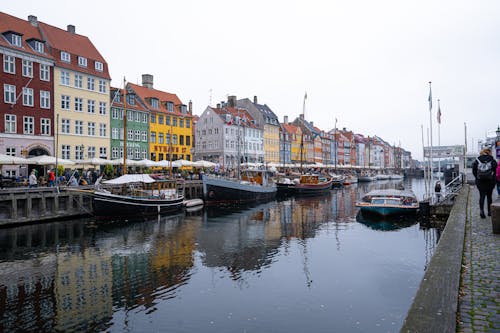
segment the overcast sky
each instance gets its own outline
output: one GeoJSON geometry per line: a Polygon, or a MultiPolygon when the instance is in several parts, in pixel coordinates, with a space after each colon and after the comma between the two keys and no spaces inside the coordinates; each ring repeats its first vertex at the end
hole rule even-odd
{"type": "Polygon", "coordinates": [[[120,86],[124,76],[130,82],[141,84],[141,74],[154,74],[154,88],[177,94],[186,105],[192,99],[195,114],[200,115],[208,104],[214,105],[233,94],[240,98],[258,96],[259,103],[267,104],[281,120],[287,114],[291,121],[302,113],[304,94],[307,90],[305,117],[322,130],[334,129],[336,118],[338,128],[346,128],[365,135],[378,135],[387,141],[411,151],[414,158],[422,159],[422,125],[426,142],[430,123],[428,82],[432,81],[433,102],[432,121],[434,146],[438,144],[437,123],[437,99],[441,100],[442,121],[440,131],[441,145],[465,144],[464,122],[467,126],[469,149],[500,125],[500,1],[426,0],[363,1],[267,0],[239,1],[235,0],[129,1],[77,1],[25,0],[21,1],[3,1],[1,11],[25,19],[32,13],[41,21],[65,29],[68,24],[75,24],[77,33],[88,36],[109,64],[113,86],[120,86]]]}

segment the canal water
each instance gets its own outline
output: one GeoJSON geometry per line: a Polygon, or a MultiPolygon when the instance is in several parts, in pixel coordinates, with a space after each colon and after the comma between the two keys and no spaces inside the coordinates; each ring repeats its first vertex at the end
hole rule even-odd
{"type": "Polygon", "coordinates": [[[393,221],[371,221],[359,218],[353,203],[367,191],[378,188],[411,187],[421,197],[423,193],[423,179],[410,179],[403,182],[384,181],[354,185],[339,189],[320,197],[282,199],[253,207],[234,210],[206,210],[143,221],[118,221],[105,225],[96,223],[91,218],[27,226],[0,230],[0,332],[82,331],[87,332],[356,332],[398,332],[436,246],[440,230],[422,228],[417,220],[393,221]]]}

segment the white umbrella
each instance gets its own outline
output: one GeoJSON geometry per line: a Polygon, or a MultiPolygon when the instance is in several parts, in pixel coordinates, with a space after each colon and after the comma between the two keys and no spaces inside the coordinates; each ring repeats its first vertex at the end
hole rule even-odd
{"type": "MultiPolygon", "coordinates": [[[[126,159],[127,168],[129,166],[140,166],[139,161],[132,160],[128,159],[126,159]]],[[[108,163],[114,165],[123,165],[123,158],[118,158],[120,159],[114,159],[109,161],[108,163]]]]}
{"type": "Polygon", "coordinates": [[[216,163],[204,160],[199,160],[194,162],[193,161],[193,166],[196,167],[201,167],[208,168],[215,167],[216,163]]]}
{"type": "Polygon", "coordinates": [[[138,165],[146,167],[150,167],[158,165],[157,164],[156,162],[148,159],[145,159],[137,161],[138,165]]]}
{"type": "Polygon", "coordinates": [[[154,165],[161,167],[168,167],[166,168],[170,167],[170,162],[166,160],[162,160],[154,163],[156,164],[154,165]]]}
{"type": "Polygon", "coordinates": [[[112,164],[109,162],[111,162],[110,160],[94,157],[94,158],[78,161],[79,164],[99,165],[101,165],[112,164]]]}
{"type": "Polygon", "coordinates": [[[193,166],[193,162],[191,161],[189,161],[181,159],[179,160],[173,161],[172,164],[173,167],[193,166]]]}
{"type": "Polygon", "coordinates": [[[27,159],[19,157],[2,154],[0,154],[0,165],[16,165],[29,164],[29,162],[27,159]]]}
{"type": "Polygon", "coordinates": [[[28,164],[45,165],[57,165],[55,164],[62,165],[73,165],[76,163],[70,160],[59,158],[57,158],[53,156],[43,155],[39,155],[41,156],[37,156],[26,159],[28,160],[28,164]]]}

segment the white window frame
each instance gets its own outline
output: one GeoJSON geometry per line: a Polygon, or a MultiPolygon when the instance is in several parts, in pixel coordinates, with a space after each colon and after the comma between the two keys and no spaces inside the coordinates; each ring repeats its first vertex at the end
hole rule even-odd
{"type": "Polygon", "coordinates": [[[94,91],[95,89],[95,79],[91,77],[87,77],[87,89],[91,91],[94,91]]]}
{"type": "Polygon", "coordinates": [[[10,104],[15,104],[16,100],[16,86],[8,84],[4,84],[4,102],[10,104]]]}
{"type": "Polygon", "coordinates": [[[64,119],[64,117],[61,121],[61,133],[68,134],[70,133],[70,119],[64,119]]]}
{"type": "Polygon", "coordinates": [[[103,63],[98,61],[95,61],[95,70],[102,72],[103,70],[103,63]]]}
{"type": "Polygon", "coordinates": [[[87,151],[88,156],[86,156],[90,159],[91,158],[95,158],[96,156],[96,147],[94,146],[89,146],[88,149],[88,153],[87,151]]]}
{"type": "Polygon", "coordinates": [[[135,130],[134,133],[134,140],[139,142],[141,139],[141,137],[140,130],[135,130]]]}
{"type": "Polygon", "coordinates": [[[98,91],[101,93],[106,93],[106,81],[101,79],[100,78],[98,85],[98,91]]]}
{"type": "Polygon", "coordinates": [[[79,74],[75,74],[74,81],[74,86],[77,88],[82,88],[83,90],[83,75],[79,74]]]}
{"type": "Polygon", "coordinates": [[[106,132],[107,134],[107,127],[105,123],[100,123],[99,126],[99,136],[101,137],[105,137],[107,136],[106,132]]]}
{"type": "Polygon", "coordinates": [[[77,112],[83,112],[83,98],[77,97],[74,98],[75,110],[77,112]]]}
{"type": "Polygon", "coordinates": [[[60,55],[61,61],[69,63],[71,62],[71,57],[70,53],[63,51],[62,50],[60,55]]]}
{"type": "Polygon", "coordinates": [[[60,74],[60,84],[62,85],[69,86],[70,84],[70,73],[67,71],[61,71],[60,74]]]}
{"type": "Polygon", "coordinates": [[[83,121],[81,120],[75,120],[75,131],[74,133],[78,135],[83,135],[83,121]]]}
{"type": "Polygon", "coordinates": [[[70,96],[66,95],[61,95],[61,109],[64,110],[70,110],[70,96]]]}
{"type": "Polygon", "coordinates": [[[32,78],[33,76],[33,63],[32,61],[23,59],[22,62],[22,74],[24,77],[28,77],[32,78]]]}
{"type": "Polygon", "coordinates": [[[40,118],[40,125],[41,135],[46,136],[50,136],[51,134],[51,119],[47,118],[40,118]]]}
{"type": "Polygon", "coordinates": [[[23,105],[26,106],[34,106],[34,92],[33,88],[31,88],[23,87],[23,94],[22,92],[23,100],[23,105]]]}
{"type": "Polygon", "coordinates": [[[49,109],[50,109],[51,106],[50,101],[50,91],[46,91],[42,90],[40,92],[40,108],[49,109]]]}
{"type": "Polygon", "coordinates": [[[112,139],[116,139],[116,141],[119,137],[119,129],[117,128],[112,128],[112,139]]]}
{"type": "Polygon", "coordinates": [[[118,147],[112,147],[112,159],[114,159],[118,158],[118,147]]]}
{"type": "Polygon", "coordinates": [[[143,142],[147,142],[147,133],[146,131],[142,131],[141,133],[142,139],[143,142]]]}
{"type": "Polygon", "coordinates": [[[11,45],[18,46],[18,47],[22,47],[22,37],[20,35],[12,33],[11,36],[11,45]]]}
{"type": "Polygon", "coordinates": [[[95,114],[95,101],[93,100],[87,100],[87,112],[93,114],[95,114]]]}
{"type": "Polygon", "coordinates": [[[71,146],[69,145],[64,145],[63,143],[62,147],[62,151],[61,149],[62,154],[62,158],[65,159],[70,159],[71,150],[71,146]]]}
{"type": "Polygon", "coordinates": [[[23,116],[23,134],[28,135],[33,135],[34,133],[34,117],[28,116],[23,116]]]}
{"type": "Polygon", "coordinates": [[[107,103],[105,102],[100,101],[99,104],[99,114],[102,115],[106,115],[107,113],[107,103]]]}
{"type": "Polygon", "coordinates": [[[84,157],[84,150],[85,150],[83,145],[76,145],[75,148],[75,160],[82,160],[84,157]]]}
{"type": "Polygon", "coordinates": [[[17,116],[12,114],[5,114],[4,118],[5,122],[5,133],[17,133],[17,116]]]}
{"type": "Polygon", "coordinates": [[[40,64],[39,73],[40,71],[40,80],[50,82],[50,66],[45,64],[40,64]]]}
{"type": "Polygon", "coordinates": [[[14,147],[6,147],[6,152],[5,154],[9,156],[16,156],[16,148],[14,147]]]}
{"type": "Polygon", "coordinates": [[[34,43],[34,50],[39,53],[44,53],[44,43],[35,40],[34,43]]]}
{"type": "Polygon", "coordinates": [[[88,122],[88,135],[91,136],[95,136],[95,122],[88,122]]]}
{"type": "Polygon", "coordinates": [[[87,67],[87,58],[80,56],[78,56],[78,65],[81,67],[87,67]]]}
{"type": "Polygon", "coordinates": [[[5,73],[16,74],[15,59],[17,59],[13,56],[8,55],[4,54],[3,57],[3,70],[5,73]]]}
{"type": "Polygon", "coordinates": [[[100,150],[99,157],[102,158],[107,158],[107,148],[105,147],[100,147],[99,152],[100,150]]]}

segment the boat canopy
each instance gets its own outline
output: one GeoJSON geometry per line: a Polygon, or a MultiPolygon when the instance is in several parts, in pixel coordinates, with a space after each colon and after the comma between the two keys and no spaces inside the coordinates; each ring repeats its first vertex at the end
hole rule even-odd
{"type": "Polygon", "coordinates": [[[145,183],[152,183],[156,181],[147,174],[125,174],[127,175],[120,176],[120,177],[109,180],[103,181],[103,183],[108,184],[119,184],[136,183],[140,182],[145,183]]]}

